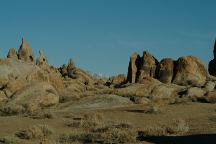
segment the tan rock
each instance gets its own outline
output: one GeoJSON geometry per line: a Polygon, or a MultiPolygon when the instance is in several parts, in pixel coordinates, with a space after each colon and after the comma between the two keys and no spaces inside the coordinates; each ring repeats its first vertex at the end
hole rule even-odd
{"type": "Polygon", "coordinates": [[[71,59],[70,58],[67,68],[67,73],[68,77],[72,78],[76,78],[75,75],[75,71],[76,69],[74,61],[71,59]]]}
{"type": "Polygon", "coordinates": [[[201,86],[205,84],[208,74],[208,73],[204,65],[200,60],[195,57],[191,56],[186,56],[188,57],[182,57],[178,59],[176,63],[174,72],[173,83],[181,85],[186,85],[201,86]]]}
{"type": "Polygon", "coordinates": [[[58,92],[64,89],[64,84],[61,75],[57,70],[50,67],[39,67],[31,63],[26,62],[22,61],[18,61],[11,59],[2,59],[0,62],[0,85],[2,85],[6,86],[7,90],[6,90],[9,95],[7,95],[7,96],[11,95],[9,93],[13,94],[14,92],[23,86],[24,86],[29,83],[27,82],[37,81],[48,82],[54,86],[58,92]]]}
{"type": "Polygon", "coordinates": [[[33,62],[34,60],[34,55],[32,50],[25,39],[23,37],[22,42],[18,51],[18,58],[24,61],[29,62],[33,62]]]}
{"type": "Polygon", "coordinates": [[[30,109],[35,109],[47,107],[52,106],[58,104],[59,100],[59,96],[57,92],[53,86],[46,82],[32,82],[32,83],[24,87],[15,93],[12,98],[10,102],[8,103],[9,105],[14,104],[24,106],[29,108],[30,109]]]}
{"type": "Polygon", "coordinates": [[[41,50],[39,50],[39,57],[36,61],[36,65],[41,66],[45,66],[43,65],[48,66],[49,65],[48,62],[47,58],[45,56],[41,50]]]}
{"type": "Polygon", "coordinates": [[[120,75],[112,77],[111,83],[116,85],[120,85],[126,83],[127,80],[125,76],[121,74],[120,75]]]}
{"type": "Polygon", "coordinates": [[[163,58],[157,67],[156,73],[157,75],[157,79],[162,82],[164,83],[168,83],[167,84],[172,82],[174,67],[174,62],[173,60],[169,58],[165,58],[164,60],[163,58]]]}
{"type": "Polygon", "coordinates": [[[143,53],[143,58],[142,56],[141,61],[140,70],[138,72],[138,81],[142,80],[145,77],[155,77],[156,68],[158,64],[158,61],[149,53],[145,51],[143,53]]]}
{"type": "Polygon", "coordinates": [[[17,60],[18,58],[16,50],[14,48],[10,48],[8,52],[7,58],[11,58],[17,60]]]}
{"type": "Polygon", "coordinates": [[[130,58],[129,66],[128,67],[128,71],[127,80],[131,83],[135,83],[137,78],[137,74],[138,68],[140,64],[140,56],[136,53],[134,53],[130,58]]]}

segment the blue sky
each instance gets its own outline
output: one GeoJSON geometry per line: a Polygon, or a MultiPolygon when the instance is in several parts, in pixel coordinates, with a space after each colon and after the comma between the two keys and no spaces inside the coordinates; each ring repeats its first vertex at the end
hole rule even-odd
{"type": "Polygon", "coordinates": [[[0,56],[5,57],[9,48],[13,47],[18,49],[22,37],[25,37],[34,51],[37,58],[38,55],[39,48],[44,52],[48,59],[51,65],[58,66],[68,62],[69,58],[73,58],[77,66],[86,70],[98,73],[102,73],[108,75],[112,75],[121,73],[126,74],[130,55],[134,52],[142,53],[145,49],[151,53],[159,60],[165,57],[176,59],[181,56],[193,55],[199,58],[206,64],[212,57],[213,44],[216,37],[216,13],[215,8],[216,4],[216,0],[0,0],[0,56]]]}

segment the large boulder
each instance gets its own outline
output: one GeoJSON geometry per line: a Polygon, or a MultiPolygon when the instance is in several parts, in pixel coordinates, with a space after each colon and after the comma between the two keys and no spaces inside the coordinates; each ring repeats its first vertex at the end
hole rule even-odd
{"type": "Polygon", "coordinates": [[[33,82],[28,85],[22,88],[15,93],[12,97],[8,104],[9,105],[18,105],[23,106],[23,107],[28,109],[29,110],[33,110],[33,111],[41,108],[48,107],[55,105],[59,103],[59,96],[57,92],[53,86],[46,82],[33,82]]]}
{"type": "Polygon", "coordinates": [[[162,59],[160,63],[159,63],[157,67],[156,74],[158,76],[156,76],[158,80],[164,83],[170,83],[172,82],[173,74],[174,66],[174,62],[173,60],[169,58],[164,58],[166,59],[162,59]]]}
{"type": "Polygon", "coordinates": [[[0,62],[0,85],[5,87],[4,88],[4,89],[9,97],[15,92],[19,89],[29,83],[27,82],[37,81],[48,82],[56,88],[59,92],[64,88],[64,84],[60,73],[56,70],[52,68],[48,67],[45,67],[41,68],[37,66],[34,64],[22,61],[19,61],[11,59],[2,59],[0,62]]]}
{"type": "Polygon", "coordinates": [[[215,41],[213,55],[214,55],[214,59],[209,62],[208,70],[210,75],[215,76],[216,76],[216,39],[215,41]]]}
{"type": "Polygon", "coordinates": [[[152,77],[154,78],[155,76],[156,68],[158,64],[158,62],[156,58],[155,58],[149,53],[145,51],[143,53],[143,57],[141,59],[141,63],[140,68],[138,72],[138,81],[142,80],[145,77],[152,77]]]}
{"type": "Polygon", "coordinates": [[[128,71],[127,80],[131,83],[135,83],[137,78],[137,71],[139,70],[140,60],[140,56],[136,53],[134,53],[130,58],[129,66],[128,67],[128,71]]]}
{"type": "Polygon", "coordinates": [[[7,55],[7,58],[11,58],[17,60],[18,58],[16,50],[14,48],[10,48],[7,55]]]}
{"type": "Polygon", "coordinates": [[[175,65],[173,81],[173,83],[180,85],[186,85],[201,86],[205,84],[208,74],[208,73],[204,65],[198,58],[192,56],[188,56],[186,57],[182,57],[178,59],[175,65]]]}
{"type": "Polygon", "coordinates": [[[25,39],[23,37],[22,42],[18,51],[18,58],[21,60],[28,62],[33,62],[34,60],[34,55],[32,50],[25,39]]]}

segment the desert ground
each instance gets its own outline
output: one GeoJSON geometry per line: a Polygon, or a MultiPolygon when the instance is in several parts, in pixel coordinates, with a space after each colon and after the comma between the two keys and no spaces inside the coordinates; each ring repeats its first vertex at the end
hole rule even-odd
{"type": "Polygon", "coordinates": [[[77,67],[72,59],[66,64],[59,68],[51,66],[42,51],[39,51],[39,58],[35,59],[33,52],[27,42],[23,39],[18,51],[15,49],[10,49],[6,58],[0,59],[0,144],[78,144],[85,143],[114,144],[121,143],[134,144],[138,143],[149,144],[190,144],[188,143],[212,144],[216,144],[216,92],[215,88],[216,84],[215,70],[216,64],[215,59],[210,61],[208,71],[206,67],[198,58],[191,56],[180,57],[178,60],[174,60],[166,58],[159,61],[149,53],[144,51],[143,56],[135,53],[130,57],[128,68],[128,76],[119,75],[108,78],[96,77],[77,67]]]}

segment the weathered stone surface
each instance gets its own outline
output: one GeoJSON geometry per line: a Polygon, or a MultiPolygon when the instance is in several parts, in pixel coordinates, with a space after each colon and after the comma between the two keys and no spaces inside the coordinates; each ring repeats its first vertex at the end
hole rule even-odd
{"type": "Polygon", "coordinates": [[[181,89],[180,87],[174,85],[170,85],[162,84],[160,85],[159,85],[153,88],[151,94],[150,93],[150,98],[155,101],[162,100],[167,100],[165,101],[170,102],[174,101],[174,100],[177,96],[178,95],[178,91],[182,90],[181,89]]]}
{"type": "Polygon", "coordinates": [[[138,81],[142,80],[145,77],[155,77],[156,68],[158,64],[157,58],[156,60],[150,53],[149,53],[145,51],[143,53],[143,57],[141,59],[141,63],[140,68],[138,72],[138,81]]]}
{"type": "Polygon", "coordinates": [[[214,59],[209,62],[208,69],[210,75],[215,76],[216,76],[216,41],[215,39],[214,50],[213,51],[214,59]]]}
{"type": "Polygon", "coordinates": [[[187,94],[186,94],[188,98],[193,99],[191,100],[196,101],[201,98],[206,94],[206,91],[203,89],[196,87],[192,87],[187,90],[187,94]]]}
{"type": "Polygon", "coordinates": [[[18,58],[16,50],[14,48],[10,48],[7,55],[7,58],[11,58],[17,60],[18,58]]]}
{"type": "Polygon", "coordinates": [[[7,94],[11,93],[12,94],[23,86],[24,86],[29,83],[27,82],[36,81],[43,81],[48,82],[54,86],[58,91],[61,91],[64,87],[63,80],[62,82],[61,74],[56,70],[49,67],[45,67],[41,68],[33,64],[26,62],[22,61],[18,61],[11,59],[2,59],[0,62],[0,85],[6,86],[6,90],[7,94]]]}
{"type": "Polygon", "coordinates": [[[120,85],[126,83],[127,79],[124,75],[120,74],[120,75],[112,77],[111,83],[116,85],[120,85]]]}
{"type": "Polygon", "coordinates": [[[48,62],[47,58],[45,56],[41,50],[39,50],[39,57],[36,61],[36,65],[41,66],[45,66],[43,65],[48,66],[49,65],[48,62]]]}
{"type": "Polygon", "coordinates": [[[211,103],[216,103],[216,91],[214,90],[215,91],[208,92],[205,96],[207,97],[207,101],[211,103]]]}
{"type": "Polygon", "coordinates": [[[138,72],[140,65],[139,67],[140,63],[140,56],[136,53],[134,53],[130,58],[129,66],[128,67],[128,71],[127,80],[131,83],[135,83],[137,78],[137,70],[138,72]]]}
{"type": "Polygon", "coordinates": [[[29,62],[33,62],[34,60],[34,55],[32,50],[25,39],[23,37],[22,42],[18,51],[18,58],[24,61],[29,62]]]}
{"type": "Polygon", "coordinates": [[[75,71],[76,69],[74,61],[71,59],[70,58],[67,68],[67,73],[68,77],[72,78],[76,78],[75,75],[75,71]]]}
{"type": "Polygon", "coordinates": [[[30,84],[17,91],[13,96],[9,104],[14,104],[24,106],[29,108],[27,109],[35,109],[52,106],[58,104],[59,100],[59,96],[57,92],[53,86],[46,82],[34,82],[30,84]]]}
{"type": "Polygon", "coordinates": [[[160,63],[159,63],[157,67],[156,74],[158,76],[156,76],[158,80],[164,83],[168,83],[167,84],[172,82],[174,67],[174,62],[173,60],[169,58],[164,58],[166,59],[162,59],[160,63]]]}
{"type": "Polygon", "coordinates": [[[204,89],[208,92],[213,91],[214,90],[216,85],[215,82],[211,81],[210,81],[206,82],[206,83],[204,87],[204,89]]]}
{"type": "Polygon", "coordinates": [[[188,57],[182,57],[178,59],[175,65],[174,75],[173,79],[173,83],[181,85],[186,85],[201,86],[205,84],[208,74],[208,73],[204,65],[200,60],[195,57],[191,56],[186,56],[188,57]]]}

